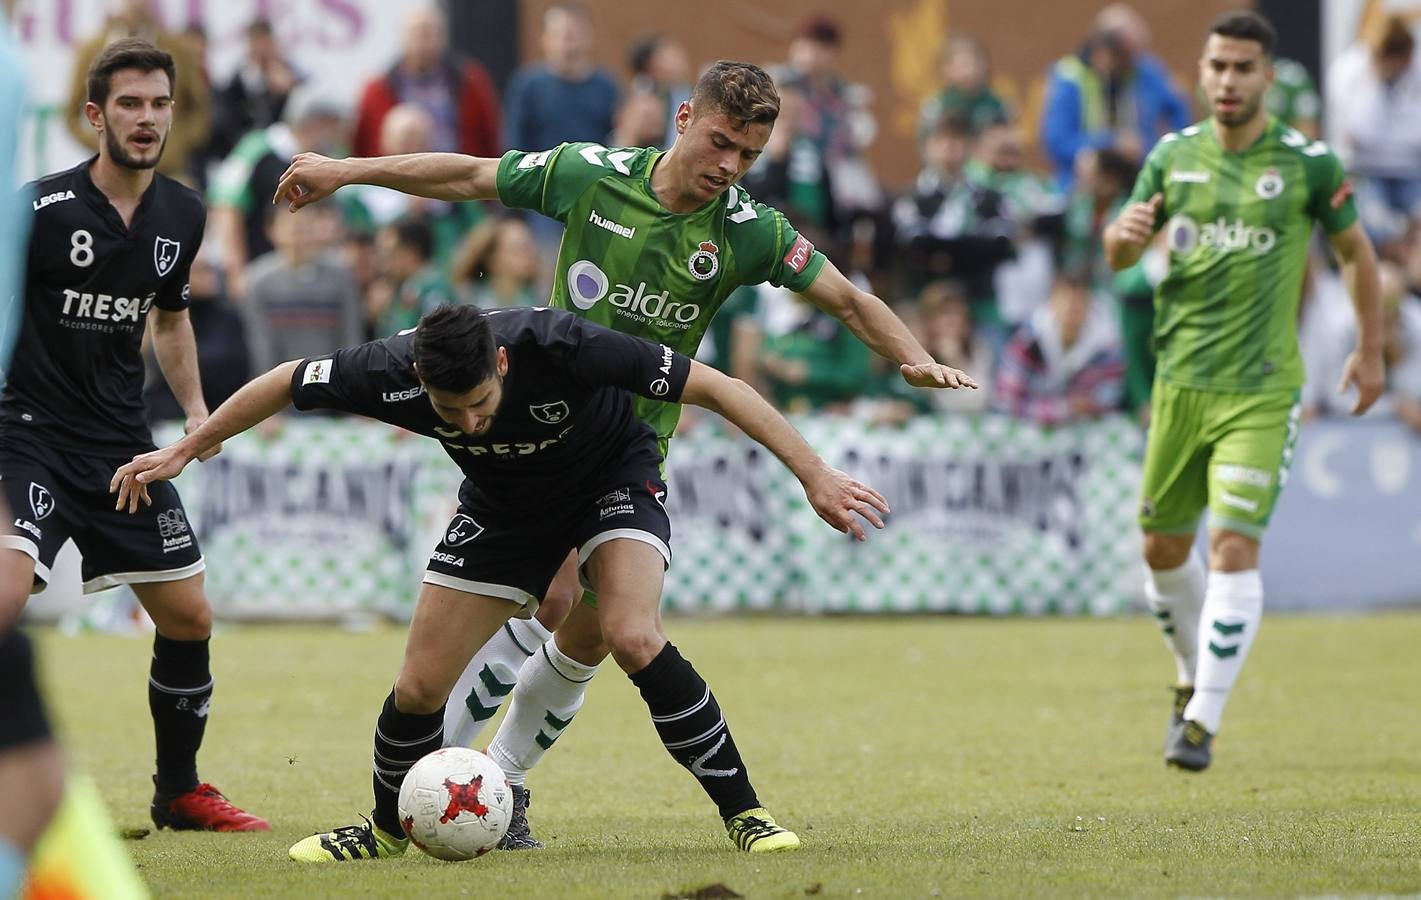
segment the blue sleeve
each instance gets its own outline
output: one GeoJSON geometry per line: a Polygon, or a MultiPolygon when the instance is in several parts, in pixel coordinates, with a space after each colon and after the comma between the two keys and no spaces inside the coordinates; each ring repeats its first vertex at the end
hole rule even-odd
{"type": "Polygon", "coordinates": [[[25,111],[25,81],[17,49],[12,43],[4,15],[0,12],[0,123],[14,123],[14,127],[0,126],[0,237],[0,296],[0,372],[8,368],[9,355],[19,328],[23,283],[31,215],[31,198],[29,190],[15,191],[11,187],[21,181],[17,176],[18,133],[25,111]]]}
{"type": "Polygon", "coordinates": [[[1067,183],[1071,180],[1075,157],[1086,146],[1106,146],[1109,142],[1109,135],[1097,136],[1095,140],[1082,128],[1081,103],[1078,88],[1058,75],[1053,71],[1047,87],[1047,97],[1042,111],[1041,134],[1042,144],[1051,160],[1059,179],[1067,183]]]}
{"type": "MultiPolygon", "coordinates": [[[[1163,121],[1149,124],[1162,128],[1162,133],[1181,130],[1192,122],[1192,113],[1188,100],[1184,93],[1176,90],[1170,74],[1162,60],[1152,55],[1146,55],[1136,62],[1137,77],[1146,84],[1153,99],[1152,111],[1158,112],[1163,121]]],[[[1147,142],[1152,141],[1158,136],[1154,133],[1147,135],[1147,142]]]]}
{"type": "Polygon", "coordinates": [[[618,84],[612,76],[604,74],[607,95],[606,120],[606,135],[609,141],[615,128],[616,113],[620,101],[618,84]]]}
{"type": "Polygon", "coordinates": [[[538,150],[543,148],[533,147],[529,140],[529,136],[525,133],[527,116],[525,108],[529,95],[529,81],[527,69],[513,73],[507,88],[503,110],[504,146],[510,149],[529,150],[538,150]]]}

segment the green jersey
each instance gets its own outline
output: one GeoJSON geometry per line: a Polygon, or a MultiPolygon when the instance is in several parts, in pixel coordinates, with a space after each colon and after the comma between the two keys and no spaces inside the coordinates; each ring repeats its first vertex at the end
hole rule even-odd
{"type": "MultiPolygon", "coordinates": [[[[693,356],[715,313],[736,287],[767,281],[799,293],[808,289],[823,268],[826,259],[776,210],[757,202],[734,186],[693,212],[679,215],[664,209],[651,190],[650,177],[661,151],[654,149],[609,149],[594,143],[567,143],[543,152],[510,151],[502,157],[497,174],[498,197],[507,206],[534,210],[565,223],[550,305],[572,311],[596,323],[663,344],[693,356]]],[[[680,411],[679,405],[638,398],[638,413],[665,439],[673,433],[680,411]]]]}
{"type": "Polygon", "coordinates": [[[1261,137],[1243,152],[1227,152],[1217,141],[1211,120],[1166,135],[1149,154],[1135,185],[1130,202],[1145,202],[1157,193],[1164,194],[1155,227],[1165,227],[1170,269],[1156,291],[1155,347],[1159,358],[1156,378],[1164,382],[1205,391],[1248,392],[1297,389],[1305,380],[1297,336],[1297,320],[1309,240],[1316,221],[1331,235],[1352,225],[1358,216],[1340,162],[1329,147],[1271,119],[1261,137]]]}

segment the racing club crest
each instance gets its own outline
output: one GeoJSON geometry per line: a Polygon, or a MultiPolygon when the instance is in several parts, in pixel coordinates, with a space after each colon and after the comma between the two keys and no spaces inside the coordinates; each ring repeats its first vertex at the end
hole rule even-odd
{"type": "Polygon", "coordinates": [[[709,280],[717,274],[719,268],[718,249],[717,245],[711,241],[704,241],[699,244],[699,249],[691,254],[688,261],[688,268],[691,274],[697,279],[703,281],[709,280]]]}
{"type": "Polygon", "coordinates": [[[180,242],[171,240],[161,237],[156,237],[154,248],[154,261],[157,272],[160,277],[166,276],[175,266],[181,246],[180,242]]]}
{"type": "Polygon", "coordinates": [[[1266,200],[1275,198],[1281,194],[1285,186],[1281,175],[1276,168],[1268,168],[1260,176],[1255,185],[1255,191],[1259,197],[1266,200]]]}

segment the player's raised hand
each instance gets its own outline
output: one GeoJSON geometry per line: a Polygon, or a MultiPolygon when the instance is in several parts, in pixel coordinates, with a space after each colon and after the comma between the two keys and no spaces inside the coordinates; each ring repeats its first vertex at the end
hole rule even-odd
{"type": "Polygon", "coordinates": [[[1115,221],[1116,233],[1126,242],[1143,247],[1149,243],[1156,230],[1155,223],[1164,198],[1162,193],[1156,193],[1148,201],[1131,204],[1124,209],[1115,221]]]}
{"type": "Polygon", "coordinates": [[[866,534],[858,516],[880,529],[885,527],[880,515],[890,513],[887,501],[875,490],[857,481],[839,470],[824,466],[817,477],[804,484],[806,496],[817,514],[826,522],[840,532],[852,534],[859,541],[866,541],[866,534]]]}
{"type": "Polygon", "coordinates": [[[290,165],[280,178],[272,203],[276,204],[287,202],[291,213],[305,206],[323,199],[347,183],[343,179],[344,161],[332,159],[313,152],[305,152],[294,157],[290,165]]]}
{"type": "Polygon", "coordinates": [[[955,389],[964,388],[978,389],[979,385],[973,378],[963,371],[938,363],[899,366],[900,372],[905,381],[914,387],[955,389]]]}
{"type": "Polygon", "coordinates": [[[1357,398],[1350,415],[1359,416],[1366,412],[1381,395],[1385,388],[1385,374],[1384,365],[1380,353],[1365,353],[1354,349],[1348,356],[1339,388],[1340,393],[1350,386],[1357,387],[1357,398]]]}
{"type": "Polygon", "coordinates": [[[114,510],[136,512],[140,501],[146,506],[150,506],[152,502],[146,485],[154,481],[169,480],[181,473],[191,458],[173,445],[165,448],[140,455],[117,470],[111,480],[110,493],[118,493],[114,510]]]}

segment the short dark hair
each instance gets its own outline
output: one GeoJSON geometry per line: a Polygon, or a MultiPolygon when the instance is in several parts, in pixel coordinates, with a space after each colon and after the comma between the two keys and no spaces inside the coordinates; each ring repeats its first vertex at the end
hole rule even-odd
{"type": "Polygon", "coordinates": [[[660,34],[652,33],[637,37],[629,46],[627,52],[627,63],[632,75],[643,75],[649,70],[652,59],[664,40],[660,34]]]}
{"type": "Polygon", "coordinates": [[[146,41],[135,38],[122,38],[107,45],[90,66],[87,75],[87,100],[101,107],[105,104],[110,92],[112,75],[120,70],[134,69],[146,74],[160,69],[168,76],[170,94],[176,91],[176,71],[173,57],[167,52],[146,41]]]}
{"type": "Polygon", "coordinates": [[[487,316],[477,306],[444,304],[423,316],[414,335],[413,345],[414,361],[421,381],[428,387],[459,394],[470,390],[497,375],[497,348],[487,316]]]}
{"type": "Polygon", "coordinates": [[[693,105],[721,112],[741,122],[773,124],[779,114],[780,98],[772,79],[762,68],[746,62],[720,60],[715,63],[700,77],[693,91],[691,100],[693,105]]]}
{"type": "Polygon", "coordinates": [[[428,260],[434,255],[434,235],[431,226],[423,220],[411,218],[405,218],[397,221],[391,225],[398,244],[415,251],[424,260],[428,260]]]}
{"type": "Polygon", "coordinates": [[[1111,148],[1102,148],[1096,152],[1096,163],[1099,174],[1112,179],[1127,190],[1133,185],[1138,175],[1138,166],[1132,159],[1119,151],[1111,148]]]}
{"type": "Polygon", "coordinates": [[[1396,59],[1408,59],[1413,55],[1415,48],[1415,39],[1410,27],[1405,18],[1399,15],[1390,15],[1384,21],[1375,44],[1375,54],[1379,57],[1386,57],[1396,59]]]}
{"type": "Polygon", "coordinates": [[[839,47],[842,41],[842,31],[837,21],[827,15],[815,14],[802,22],[798,31],[798,36],[818,43],[833,47],[839,47]]]}
{"type": "Polygon", "coordinates": [[[263,16],[259,16],[252,19],[248,24],[246,28],[246,33],[248,37],[259,36],[274,36],[274,30],[271,20],[263,16]]]}
{"type": "Polygon", "coordinates": [[[1272,57],[1276,43],[1276,32],[1272,24],[1262,15],[1251,10],[1238,10],[1221,14],[1215,18],[1208,33],[1236,39],[1254,41],[1260,44],[1265,56],[1272,57]]]}

